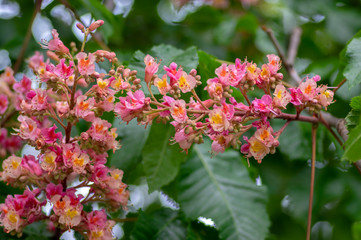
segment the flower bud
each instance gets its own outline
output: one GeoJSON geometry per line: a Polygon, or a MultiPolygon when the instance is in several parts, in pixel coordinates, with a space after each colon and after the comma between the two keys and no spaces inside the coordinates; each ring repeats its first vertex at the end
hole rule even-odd
{"type": "Polygon", "coordinates": [[[76,27],[84,33],[85,28],[81,23],[77,23],[76,26],[76,27]]]}
{"type": "Polygon", "coordinates": [[[89,26],[89,31],[92,31],[96,30],[96,29],[104,24],[104,21],[102,20],[98,20],[94,22],[89,26]]]}

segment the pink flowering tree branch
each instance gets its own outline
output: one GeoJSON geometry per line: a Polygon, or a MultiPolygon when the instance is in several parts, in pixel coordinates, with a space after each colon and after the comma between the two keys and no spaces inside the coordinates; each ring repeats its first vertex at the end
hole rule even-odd
{"type": "MultiPolygon", "coordinates": [[[[4,160],[0,179],[12,186],[26,188],[22,195],[8,196],[5,202],[0,205],[0,223],[6,232],[21,235],[24,227],[34,222],[46,220],[53,229],[55,237],[59,237],[65,230],[72,229],[91,239],[109,239],[115,222],[107,217],[106,211],[113,211],[127,208],[129,193],[126,184],[122,182],[123,172],[119,169],[110,168],[106,165],[109,150],[116,151],[119,147],[116,130],[111,123],[101,118],[104,112],[114,113],[124,122],[129,122],[135,118],[139,124],[147,126],[157,120],[171,123],[176,130],[172,140],[187,152],[194,143],[198,144],[203,142],[205,136],[212,140],[211,150],[214,155],[223,152],[230,146],[240,150],[248,160],[253,158],[260,164],[266,155],[275,153],[282,133],[291,121],[306,121],[314,124],[323,123],[320,112],[332,103],[334,92],[323,85],[318,85],[321,76],[307,77],[295,87],[289,87],[284,84],[282,75],[279,71],[281,67],[281,58],[275,55],[267,55],[267,62],[260,66],[250,61],[237,59],[232,63],[223,63],[215,70],[214,77],[209,79],[202,79],[195,69],[184,71],[183,67],[174,62],[167,66],[162,66],[166,73],[162,76],[157,75],[162,62],[149,55],[144,57],[145,71],[144,79],[137,78],[137,72],[123,66],[116,67],[117,59],[115,53],[103,49],[87,54],[85,47],[86,36],[102,25],[103,21],[97,20],[87,28],[80,24],[76,25],[85,35],[79,53],[74,45],[70,49],[62,43],[56,30],[52,31],[53,39],[43,43],[42,47],[49,50],[47,61],[39,52],[29,59],[29,66],[45,88],[32,89],[27,76],[13,85],[13,89],[21,94],[16,106],[20,112],[17,134],[26,142],[40,151],[37,156],[27,155],[20,157],[13,155],[4,160]],[[89,122],[90,128],[76,136],[72,134],[72,128],[81,121],[89,122]],[[107,60],[113,66],[105,73],[95,72],[95,64],[107,60]],[[87,212],[84,207],[94,202],[102,202],[107,209],[87,212]],[[286,120],[285,125],[275,132],[270,122],[273,118],[286,120]],[[209,97],[201,99],[195,90],[202,82],[207,84],[204,89],[209,97]],[[47,215],[40,209],[48,203],[52,204],[51,214],[47,215]],[[259,98],[252,98],[250,92],[257,90],[264,94],[259,98]],[[81,195],[76,190],[81,187],[89,189],[86,196],[81,195]],[[283,112],[290,107],[295,109],[294,115],[283,112]],[[244,97],[236,99],[233,95],[236,90],[244,97]],[[301,114],[305,111],[312,112],[312,117],[301,114]],[[157,89],[158,93],[153,93],[152,87],[157,89]]],[[[6,100],[2,100],[0,106],[8,107],[6,100]]]]}

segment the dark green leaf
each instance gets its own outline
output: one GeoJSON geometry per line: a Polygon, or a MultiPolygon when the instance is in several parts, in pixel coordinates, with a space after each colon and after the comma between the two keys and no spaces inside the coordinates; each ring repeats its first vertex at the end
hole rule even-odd
{"type": "Polygon", "coordinates": [[[250,239],[264,239],[268,231],[269,221],[266,211],[266,202],[267,196],[265,188],[261,186],[257,186],[250,178],[247,170],[241,162],[241,157],[236,151],[229,151],[212,158],[210,152],[210,143],[194,146],[190,159],[181,167],[177,189],[179,190],[178,201],[187,217],[192,219],[196,219],[201,216],[212,219],[214,221],[222,239],[241,239],[245,240],[250,239]]]}
{"type": "Polygon", "coordinates": [[[357,96],[357,97],[352,98],[350,105],[352,108],[352,109],[345,118],[348,131],[350,131],[353,129],[360,123],[361,119],[361,96],[357,96]]]}
{"type": "Polygon", "coordinates": [[[134,229],[132,233],[131,239],[137,240],[152,239],[156,240],[157,239],[161,240],[165,239],[178,240],[182,240],[186,239],[187,229],[183,219],[179,216],[178,211],[174,211],[168,208],[164,208],[159,210],[152,213],[147,214],[143,212],[140,213],[136,224],[134,229]]]}
{"type": "Polygon", "coordinates": [[[179,170],[179,166],[186,159],[186,154],[181,152],[181,150],[178,144],[170,145],[169,139],[174,136],[174,126],[153,123],[150,130],[149,137],[147,141],[144,146],[142,154],[143,158],[144,171],[145,171],[150,192],[154,191],[167,184],[171,182],[176,176],[179,170]]]}
{"type": "Polygon", "coordinates": [[[121,140],[122,147],[113,154],[111,161],[111,165],[112,165],[125,171],[126,175],[130,171],[134,169],[137,164],[139,163],[139,159],[144,145],[147,139],[150,127],[147,128],[143,125],[137,125],[137,121],[133,120],[128,124],[124,123],[120,123],[118,119],[113,123],[117,129],[117,133],[121,140]]]}

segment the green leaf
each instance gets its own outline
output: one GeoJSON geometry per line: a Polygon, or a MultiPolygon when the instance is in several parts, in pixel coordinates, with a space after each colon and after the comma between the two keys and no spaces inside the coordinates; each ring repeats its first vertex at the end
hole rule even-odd
{"type": "Polygon", "coordinates": [[[360,123],[361,119],[361,96],[357,96],[357,97],[352,98],[350,105],[352,108],[352,109],[345,118],[348,131],[350,131],[353,129],[360,123]]]}
{"type": "MultiPolygon", "coordinates": [[[[158,76],[162,76],[166,73],[163,68],[163,66],[169,66],[173,62],[177,63],[179,67],[182,66],[184,71],[188,72],[193,69],[196,69],[198,65],[198,56],[196,47],[191,47],[185,50],[178,49],[170,45],[160,44],[162,45],[155,46],[147,53],[158,60],[162,60],[157,74],[158,76]]],[[[147,55],[140,51],[136,51],[134,55],[134,59],[130,63],[128,67],[132,70],[137,70],[137,77],[144,81],[145,71],[144,57],[147,55]]],[[[143,92],[147,88],[145,83],[146,82],[142,81],[143,92]]],[[[152,86],[152,90],[155,94],[158,91],[156,87],[152,86]]]]}
{"type": "Polygon", "coordinates": [[[174,127],[167,125],[153,123],[150,130],[149,137],[145,144],[142,154],[143,158],[143,163],[144,169],[149,187],[149,191],[152,192],[169,183],[175,178],[179,170],[179,166],[186,159],[186,154],[181,152],[181,148],[177,145],[179,144],[170,145],[169,139],[174,136],[174,127]]]}
{"type": "Polygon", "coordinates": [[[359,160],[361,160],[361,153],[360,149],[361,143],[361,125],[359,125],[353,129],[349,134],[349,136],[346,142],[345,143],[345,150],[344,154],[342,158],[343,160],[347,160],[351,162],[355,162],[359,160]]]}
{"type": "Polygon", "coordinates": [[[47,225],[44,220],[40,222],[35,222],[25,227],[24,231],[22,231],[28,235],[29,236],[25,239],[30,240],[36,240],[34,239],[43,240],[43,239],[45,240],[53,236],[53,233],[49,232],[48,228],[47,230],[47,225]]]}
{"type": "Polygon", "coordinates": [[[336,83],[340,82],[341,81],[343,77],[347,79],[349,88],[350,89],[357,85],[361,83],[361,31],[359,31],[348,43],[345,48],[341,53],[340,58],[340,74],[338,75],[336,83]],[[341,74],[342,71],[342,76],[341,74]]]}
{"type": "Polygon", "coordinates": [[[139,162],[143,148],[148,136],[150,127],[147,128],[143,125],[137,125],[137,121],[135,119],[128,124],[123,123],[119,123],[119,120],[115,120],[113,124],[117,129],[117,134],[121,139],[121,143],[122,147],[113,154],[111,160],[111,165],[121,169],[126,173],[124,174],[129,174],[129,171],[133,170],[139,162]]]}
{"type": "Polygon", "coordinates": [[[357,222],[353,223],[352,227],[352,231],[353,239],[356,240],[361,240],[361,222],[357,222]]]}
{"type": "Polygon", "coordinates": [[[236,151],[229,151],[212,158],[210,151],[210,143],[206,144],[194,146],[191,156],[186,163],[182,165],[179,176],[178,188],[178,201],[186,216],[192,219],[196,219],[201,216],[212,219],[215,223],[216,227],[220,232],[221,239],[232,239],[253,240],[264,239],[267,233],[270,222],[266,210],[266,203],[267,195],[265,187],[256,185],[250,178],[247,170],[241,162],[241,157],[236,151]]]}
{"type": "Polygon", "coordinates": [[[159,210],[152,213],[147,214],[143,212],[140,213],[134,229],[131,236],[131,239],[136,240],[151,239],[155,240],[157,239],[161,240],[166,239],[177,240],[181,240],[186,239],[187,230],[187,226],[184,220],[179,216],[178,211],[174,211],[168,208],[164,208],[159,210]]]}

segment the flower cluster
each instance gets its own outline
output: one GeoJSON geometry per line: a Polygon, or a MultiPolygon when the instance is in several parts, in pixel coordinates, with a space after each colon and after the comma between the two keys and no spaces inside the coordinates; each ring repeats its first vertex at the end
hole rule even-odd
{"type": "MultiPolygon", "coordinates": [[[[18,120],[19,124],[16,128],[17,138],[21,138],[40,152],[37,156],[27,155],[20,157],[12,155],[3,161],[0,176],[1,180],[14,187],[28,187],[22,195],[8,196],[4,204],[0,204],[0,224],[6,232],[21,235],[24,227],[35,221],[45,220],[55,227],[55,237],[59,237],[66,230],[73,229],[90,239],[112,239],[112,228],[116,222],[109,220],[105,210],[85,211],[85,206],[97,202],[104,204],[107,210],[127,209],[129,194],[126,184],[122,182],[123,173],[120,169],[108,168],[106,164],[109,150],[115,151],[120,147],[117,138],[116,128],[112,128],[112,124],[101,118],[104,112],[113,112],[115,108],[115,93],[132,88],[130,81],[135,81],[134,73],[126,69],[110,70],[109,74],[98,73],[95,69],[96,64],[106,59],[114,65],[117,61],[114,53],[101,50],[91,53],[77,50],[74,43],[70,50],[61,41],[57,32],[52,30],[53,39],[48,42],[43,42],[43,48],[50,49],[47,53],[49,59],[45,60],[43,55],[38,52],[29,59],[29,66],[33,71],[42,87],[31,89],[31,79],[24,76],[20,82],[15,81],[9,68],[1,77],[1,90],[7,94],[0,94],[0,110],[3,115],[12,105],[20,113],[18,120]],[[78,135],[73,135],[72,130],[78,123],[89,126],[88,130],[78,135]],[[49,203],[52,208],[50,214],[45,214],[42,208],[49,203]],[[85,197],[78,191],[80,188],[87,189],[85,197]],[[6,86],[10,86],[18,94],[13,94],[6,86]]],[[[78,25],[86,35],[102,25],[103,21],[97,21],[88,28],[78,25]]],[[[13,145],[5,138],[6,132],[1,130],[0,141],[8,141],[6,149],[10,151],[13,145]]]]}
{"type": "Polygon", "coordinates": [[[30,89],[31,82],[25,75],[20,82],[16,82],[14,77],[14,73],[11,68],[7,67],[4,72],[0,76],[0,157],[4,157],[10,154],[14,154],[21,148],[22,144],[21,139],[17,136],[10,134],[12,133],[11,129],[17,126],[16,121],[13,121],[13,116],[17,114],[20,109],[20,103],[25,97],[26,92],[30,89]]]}
{"type": "Polygon", "coordinates": [[[146,97],[145,93],[141,89],[127,90],[127,97],[120,99],[120,103],[116,104],[115,110],[126,123],[136,117],[141,124],[148,124],[155,118],[169,120],[176,130],[174,141],[179,143],[180,147],[186,151],[190,148],[193,143],[203,143],[203,136],[208,136],[212,141],[212,153],[224,152],[227,147],[232,146],[239,149],[248,158],[253,157],[260,163],[267,154],[275,152],[275,148],[279,145],[278,138],[286,126],[278,131],[274,131],[270,124],[269,120],[275,118],[287,119],[282,111],[290,103],[295,107],[297,114],[292,120],[297,119],[302,111],[306,109],[315,113],[332,103],[333,93],[325,86],[316,84],[321,78],[317,75],[311,78],[307,77],[300,83],[298,87],[288,88],[283,84],[283,76],[279,71],[282,63],[277,55],[267,55],[268,61],[259,68],[256,63],[237,59],[233,65],[224,63],[215,70],[215,77],[207,80],[204,90],[208,91],[209,99],[200,100],[194,88],[202,83],[195,69],[185,73],[182,67],[173,62],[168,66],[163,66],[166,73],[160,78],[156,74],[160,65],[154,58],[148,55],[144,58],[146,75],[145,79],[150,97],[146,97]],[[251,99],[248,95],[248,91],[253,91],[255,87],[263,91],[261,98],[251,99]],[[241,93],[246,103],[241,102],[232,96],[235,90],[241,93]],[[244,141],[243,145],[239,138],[251,129],[254,129],[251,137],[243,136],[244,141]],[[150,86],[156,86],[160,94],[155,97],[150,86]],[[193,93],[187,102],[182,93],[193,93]]]}

